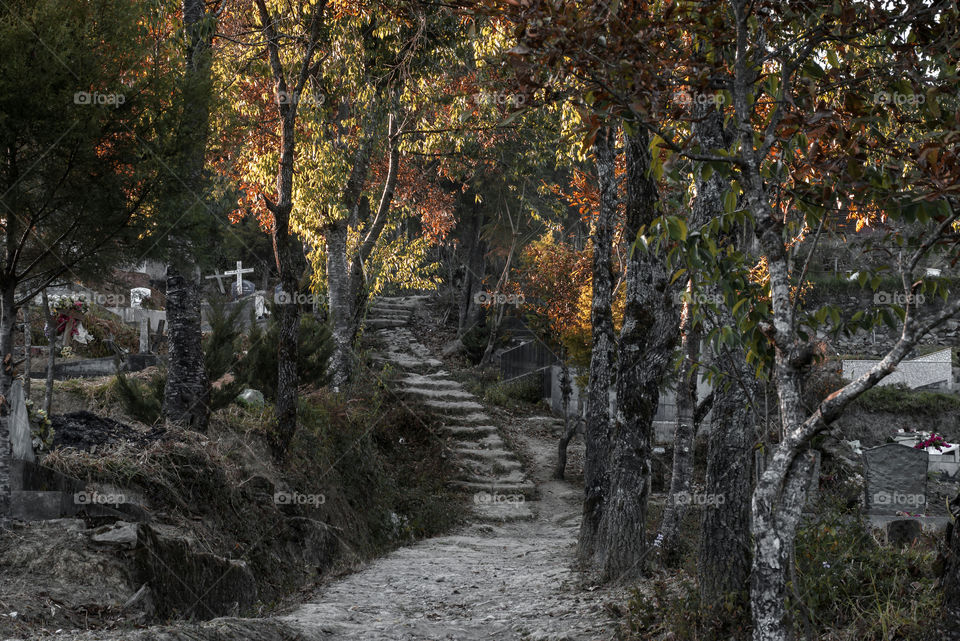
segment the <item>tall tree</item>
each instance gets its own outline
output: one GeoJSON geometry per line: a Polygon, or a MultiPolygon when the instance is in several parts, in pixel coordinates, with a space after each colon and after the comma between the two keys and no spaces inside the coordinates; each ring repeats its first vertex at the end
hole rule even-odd
{"type": "Polygon", "coordinates": [[[0,172],[0,235],[3,239],[3,256],[0,268],[0,456],[0,515],[9,509],[7,399],[13,376],[13,330],[17,309],[53,281],[65,276],[76,280],[103,273],[135,256],[135,239],[147,233],[162,160],[143,141],[162,142],[167,134],[170,87],[160,72],[170,51],[161,39],[166,32],[161,13],[132,2],[63,3],[53,0],[38,2],[14,2],[4,5],[0,22],[0,147],[4,151],[0,172]],[[128,74],[131,68],[143,69],[141,74],[128,74]],[[23,43],[44,43],[34,47],[23,43]]]}

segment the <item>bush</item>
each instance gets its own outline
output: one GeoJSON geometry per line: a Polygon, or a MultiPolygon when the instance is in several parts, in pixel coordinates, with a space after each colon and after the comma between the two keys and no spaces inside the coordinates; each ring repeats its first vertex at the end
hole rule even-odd
{"type": "Polygon", "coordinates": [[[910,548],[903,550],[880,546],[867,529],[858,511],[844,511],[834,508],[818,520],[802,525],[796,538],[796,594],[802,603],[792,602],[798,632],[806,625],[819,632],[834,631],[831,636],[820,638],[886,641],[890,639],[924,639],[940,609],[940,594],[936,588],[933,567],[936,556],[932,549],[910,548]]]}
{"type": "Polygon", "coordinates": [[[911,390],[902,385],[886,385],[872,388],[860,396],[854,403],[855,408],[862,411],[894,413],[912,416],[934,417],[946,413],[960,411],[960,397],[953,394],[939,392],[911,390]]]}

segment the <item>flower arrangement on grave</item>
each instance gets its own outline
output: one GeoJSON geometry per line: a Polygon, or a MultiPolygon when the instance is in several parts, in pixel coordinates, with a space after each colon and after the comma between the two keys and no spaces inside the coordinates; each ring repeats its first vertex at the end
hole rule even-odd
{"type": "Polygon", "coordinates": [[[87,301],[82,298],[75,299],[68,296],[61,296],[54,301],[52,306],[56,314],[55,321],[58,335],[70,328],[71,336],[77,335],[79,331],[77,319],[85,314],[89,311],[89,305],[87,301]]]}
{"type": "Polygon", "coordinates": [[[32,399],[28,399],[24,402],[28,412],[34,449],[39,450],[49,450],[53,447],[54,433],[52,423],[45,410],[36,406],[32,399]]]}
{"type": "Polygon", "coordinates": [[[950,446],[944,438],[932,432],[931,435],[914,446],[915,449],[925,449],[930,447],[934,447],[939,451],[950,446]]]}

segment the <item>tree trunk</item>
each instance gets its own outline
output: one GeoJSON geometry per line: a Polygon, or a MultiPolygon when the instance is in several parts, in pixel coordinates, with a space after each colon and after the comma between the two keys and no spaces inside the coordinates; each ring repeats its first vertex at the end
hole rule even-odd
{"type": "Polygon", "coordinates": [[[10,475],[12,452],[9,431],[9,424],[11,407],[8,401],[14,375],[13,356],[13,337],[16,317],[15,302],[15,284],[5,283],[0,291],[0,518],[9,515],[11,494],[10,475]]]}
{"type": "Polygon", "coordinates": [[[471,230],[465,242],[468,248],[466,253],[465,272],[462,289],[460,296],[458,327],[458,337],[462,338],[465,333],[477,325],[482,308],[475,302],[474,297],[481,284],[484,270],[484,243],[480,236],[480,231],[483,225],[483,214],[473,211],[471,230]]]}
{"type": "Polygon", "coordinates": [[[51,312],[46,289],[44,288],[41,293],[45,322],[44,330],[48,346],[48,357],[46,373],[46,381],[43,408],[48,419],[51,415],[56,354],[56,340],[57,334],[55,320],[51,312]]]}
{"type": "Polygon", "coordinates": [[[615,156],[616,130],[607,128],[598,131],[594,148],[594,156],[601,201],[592,236],[593,244],[592,304],[591,309],[592,345],[584,431],[585,454],[584,465],[584,498],[583,515],[578,541],[578,555],[582,563],[589,565],[599,564],[597,539],[605,504],[608,479],[608,460],[610,429],[610,393],[614,346],[614,329],[611,308],[613,296],[613,282],[611,260],[612,239],[617,207],[617,191],[615,175],[615,156]]]}
{"type": "Polygon", "coordinates": [[[960,641],[960,628],[957,624],[960,619],[960,526],[956,520],[960,513],[960,494],[950,502],[950,511],[954,519],[948,526],[945,539],[945,557],[944,570],[942,578],[943,600],[943,611],[939,613],[937,630],[942,641],[960,641]]]}
{"type": "MultiPolygon", "coordinates": [[[[734,602],[745,603],[750,574],[750,510],[753,431],[754,423],[750,406],[752,402],[738,382],[721,380],[720,385],[714,392],[713,415],[708,440],[708,453],[705,489],[708,500],[703,508],[700,527],[700,540],[697,561],[697,576],[702,607],[715,609],[735,595],[734,602]]],[[[741,350],[730,357],[735,360],[744,357],[741,350]]]]}
{"type": "MultiPolygon", "coordinates": [[[[697,387],[697,375],[696,362],[699,356],[700,335],[691,318],[692,310],[690,301],[684,301],[680,326],[682,358],[676,392],[676,407],[677,415],[673,443],[673,455],[671,481],[657,538],[658,558],[670,566],[676,566],[680,559],[679,531],[691,494],[693,478],[696,397],[697,387]]],[[[692,279],[688,284],[688,292],[692,294],[692,279]]]]}
{"type": "Polygon", "coordinates": [[[351,321],[354,315],[353,308],[353,297],[349,290],[350,281],[348,269],[347,252],[348,220],[333,221],[325,227],[325,235],[327,262],[328,307],[332,322],[332,334],[334,350],[330,360],[332,386],[339,387],[346,383],[349,379],[353,366],[351,321]]]}
{"type": "Polygon", "coordinates": [[[561,396],[561,404],[564,426],[564,433],[558,444],[558,460],[553,477],[557,480],[563,480],[565,476],[565,471],[567,459],[567,451],[570,441],[576,433],[580,420],[570,420],[568,409],[572,388],[569,366],[566,361],[566,354],[562,354],[560,386],[561,396]]]}
{"type": "MultiPolygon", "coordinates": [[[[599,535],[604,577],[612,581],[631,580],[642,575],[648,547],[646,527],[647,505],[650,490],[652,425],[658,405],[660,384],[669,366],[677,337],[679,324],[668,278],[660,256],[636,247],[626,258],[626,295],[623,324],[617,354],[617,401],[610,456],[610,477],[607,500],[599,535]]],[[[641,229],[657,218],[657,188],[650,171],[651,161],[646,130],[639,127],[626,138],[627,203],[624,236],[634,242],[641,229]]]]}
{"type": "Polygon", "coordinates": [[[204,366],[204,357],[202,345],[200,300],[197,285],[185,278],[171,265],[167,271],[167,322],[169,341],[168,375],[164,395],[163,412],[169,421],[200,432],[206,432],[209,416],[209,385],[204,366]]]}
{"type": "Polygon", "coordinates": [[[23,390],[26,401],[30,399],[31,383],[31,369],[32,365],[31,358],[32,341],[29,311],[29,307],[25,307],[23,310],[24,321],[23,325],[24,345],[24,362],[23,366],[24,376],[23,390]]]}

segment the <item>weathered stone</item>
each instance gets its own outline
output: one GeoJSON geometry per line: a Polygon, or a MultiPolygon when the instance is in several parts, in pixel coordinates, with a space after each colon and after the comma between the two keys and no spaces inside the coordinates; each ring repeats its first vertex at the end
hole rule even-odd
{"type": "Polygon", "coordinates": [[[895,514],[900,511],[921,512],[925,509],[928,455],[925,451],[892,443],[869,449],[863,451],[865,486],[865,503],[867,512],[873,514],[895,514]]]}
{"type": "Polygon", "coordinates": [[[12,449],[13,458],[33,462],[35,458],[32,443],[32,438],[28,410],[26,406],[26,401],[21,381],[17,380],[12,383],[10,391],[10,403],[11,411],[8,422],[9,428],[9,437],[12,449]]]}
{"type": "Polygon", "coordinates": [[[898,548],[910,544],[922,534],[922,527],[920,521],[913,519],[892,520],[887,526],[887,543],[898,548]]]}
{"type": "Polygon", "coordinates": [[[132,549],[136,546],[138,538],[138,525],[122,521],[118,521],[111,526],[100,528],[91,536],[91,540],[96,543],[111,545],[124,548],[132,549]]]}

